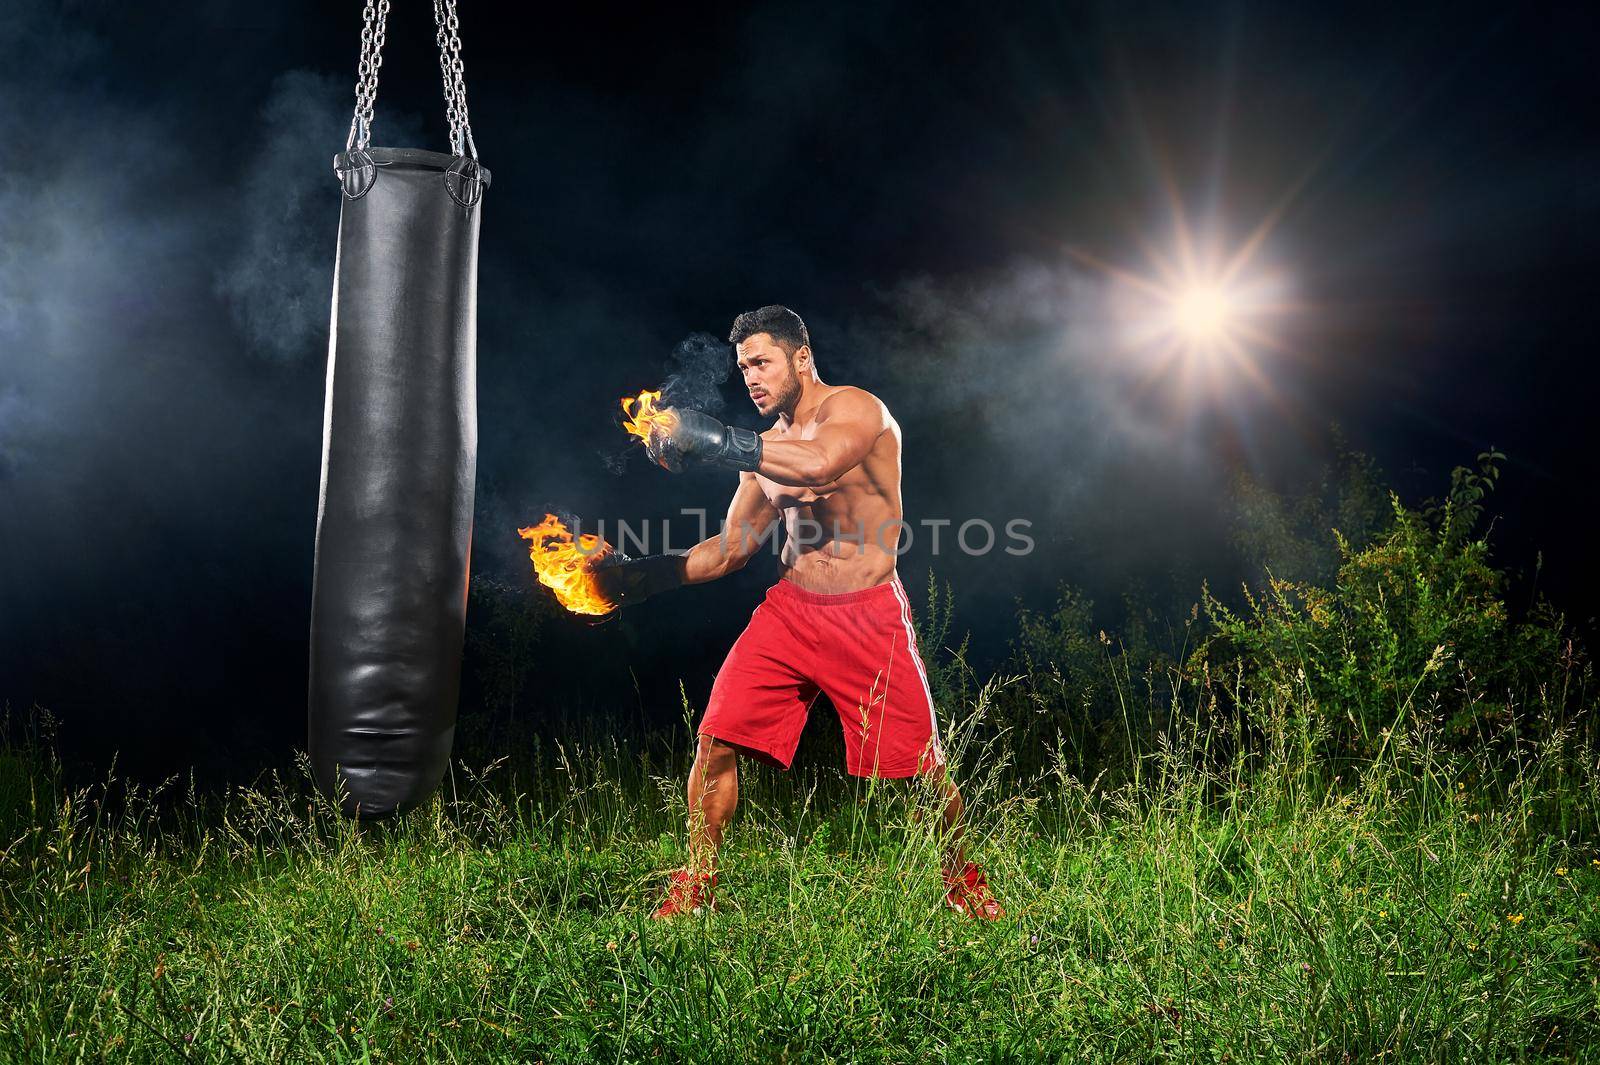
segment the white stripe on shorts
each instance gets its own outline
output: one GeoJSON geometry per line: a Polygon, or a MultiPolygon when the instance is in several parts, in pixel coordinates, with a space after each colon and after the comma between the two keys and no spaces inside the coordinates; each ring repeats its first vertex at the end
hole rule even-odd
{"type": "Polygon", "coordinates": [[[942,763],[944,759],[934,703],[924,667],[917,649],[914,629],[911,618],[909,603],[897,574],[892,581],[895,594],[900,604],[902,619],[908,639],[907,645],[917,669],[928,703],[933,749],[936,759],[942,763]]]}

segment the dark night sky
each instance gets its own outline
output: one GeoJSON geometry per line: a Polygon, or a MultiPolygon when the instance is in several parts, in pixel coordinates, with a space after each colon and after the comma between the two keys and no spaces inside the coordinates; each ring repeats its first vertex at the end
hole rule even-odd
{"type": "MultiPolygon", "coordinates": [[[[1062,579],[1112,604],[1131,586],[1192,597],[1202,577],[1237,579],[1222,491],[1240,469],[1292,490],[1327,460],[1335,423],[1413,499],[1441,490],[1451,468],[1492,444],[1509,454],[1495,542],[1504,562],[1523,570],[1544,550],[1543,588],[1576,618],[1593,615],[1600,575],[1578,515],[1592,479],[1586,424],[1596,381],[1588,318],[1595,308],[1600,156],[1592,130],[1593,7],[1206,5],[769,4],[717,12],[565,10],[529,22],[462,0],[464,54],[476,142],[495,178],[483,204],[479,321],[480,444],[475,572],[517,583],[531,579],[515,529],[553,504],[588,518],[635,519],[726,505],[730,476],[664,474],[627,455],[613,416],[617,397],[660,382],[686,336],[724,333],[737,311],[782,301],[808,319],[823,378],[876,390],[905,427],[907,517],[1031,519],[1039,550],[1026,558],[909,552],[901,567],[913,588],[933,569],[957,585],[959,618],[988,660],[1003,652],[1015,599],[1045,607],[1062,579]],[[1260,354],[1261,381],[1225,367],[1208,383],[1157,376],[1104,341],[1105,278],[1074,251],[1141,273],[1174,240],[1173,199],[1197,228],[1234,247],[1272,217],[1254,263],[1288,279],[1296,310],[1270,323],[1285,351],[1260,354]]],[[[150,773],[206,762],[242,776],[304,744],[305,661],[331,275],[340,199],[329,161],[345,140],[357,52],[360,4],[50,5],[20,0],[0,17],[0,701],[49,706],[86,757],[114,749],[150,773]]],[[[652,706],[700,697],[772,571],[768,561],[726,582],[644,605],[621,623],[564,635],[626,657],[652,706]]],[[[444,127],[429,5],[398,0],[391,19],[373,143],[442,148],[444,127]]],[[[756,425],[733,387],[724,416],[756,425]]]]}

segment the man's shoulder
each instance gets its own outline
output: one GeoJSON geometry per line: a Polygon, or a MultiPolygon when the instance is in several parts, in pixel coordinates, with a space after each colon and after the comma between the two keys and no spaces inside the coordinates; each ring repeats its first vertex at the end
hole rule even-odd
{"type": "Polygon", "coordinates": [[[841,415],[880,416],[887,422],[889,415],[886,405],[872,393],[858,386],[836,385],[819,406],[818,411],[819,415],[836,416],[841,415]]]}
{"type": "MultiPolygon", "coordinates": [[[[830,391],[818,405],[808,422],[837,419],[857,419],[879,423],[880,429],[886,429],[896,424],[885,405],[872,393],[857,386],[830,386],[830,391]]],[[[764,439],[777,439],[787,437],[789,432],[779,420],[759,431],[764,439]]]]}

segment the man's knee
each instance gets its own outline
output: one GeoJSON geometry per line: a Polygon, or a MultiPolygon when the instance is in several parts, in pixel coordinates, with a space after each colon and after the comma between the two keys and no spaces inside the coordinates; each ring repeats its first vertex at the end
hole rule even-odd
{"type": "Polygon", "coordinates": [[[737,768],[737,751],[733,746],[710,735],[699,735],[696,759],[696,769],[711,777],[720,776],[737,768]]]}

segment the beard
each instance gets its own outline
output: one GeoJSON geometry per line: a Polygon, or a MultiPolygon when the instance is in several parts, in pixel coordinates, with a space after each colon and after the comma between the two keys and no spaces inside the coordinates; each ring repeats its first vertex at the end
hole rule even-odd
{"type": "Polygon", "coordinates": [[[784,380],[766,388],[771,404],[769,408],[764,412],[766,416],[787,416],[792,417],[802,394],[802,386],[799,376],[795,371],[791,360],[788,366],[788,374],[784,380]]]}
{"type": "Polygon", "coordinates": [[[788,378],[772,393],[773,405],[772,413],[780,416],[785,415],[792,417],[802,393],[801,383],[791,364],[788,378]]]}

